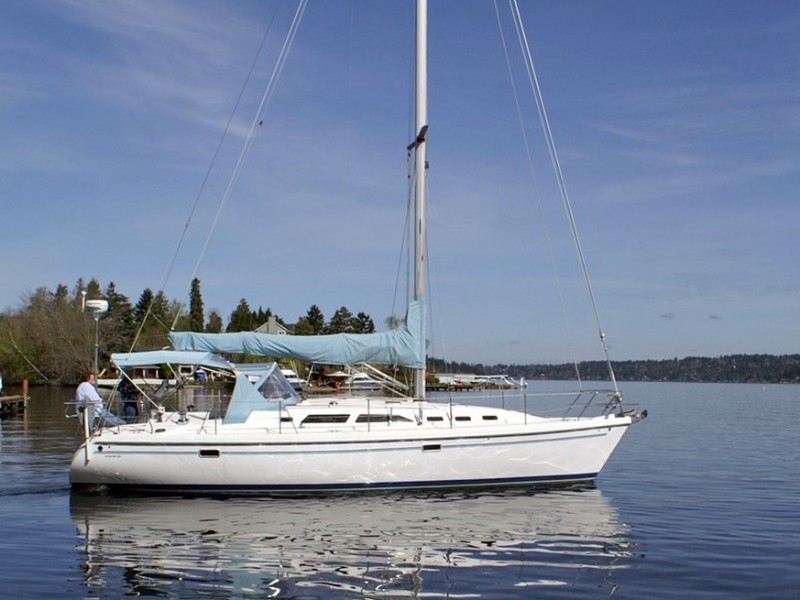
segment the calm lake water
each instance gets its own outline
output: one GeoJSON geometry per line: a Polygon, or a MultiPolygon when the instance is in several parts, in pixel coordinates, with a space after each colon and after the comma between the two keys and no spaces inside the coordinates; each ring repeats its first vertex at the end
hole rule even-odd
{"type": "Polygon", "coordinates": [[[397,493],[299,499],[242,499],[126,498],[71,495],[66,470],[77,441],[76,422],[65,418],[62,403],[72,391],[32,388],[27,415],[4,420],[0,434],[0,595],[4,598],[117,598],[140,595],[173,598],[489,598],[797,598],[800,590],[800,385],[622,384],[627,399],[649,409],[650,417],[630,430],[594,487],[574,490],[426,494],[397,493]]]}

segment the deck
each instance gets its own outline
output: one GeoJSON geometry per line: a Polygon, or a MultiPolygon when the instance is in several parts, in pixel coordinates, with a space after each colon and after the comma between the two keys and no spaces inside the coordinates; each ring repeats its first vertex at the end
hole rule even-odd
{"type": "Polygon", "coordinates": [[[27,396],[21,395],[2,395],[0,398],[0,418],[4,418],[16,415],[24,412],[27,404],[27,396]]]}

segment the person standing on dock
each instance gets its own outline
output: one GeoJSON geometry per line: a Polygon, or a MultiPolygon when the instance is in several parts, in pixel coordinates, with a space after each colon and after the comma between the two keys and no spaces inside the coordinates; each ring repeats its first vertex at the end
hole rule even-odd
{"type": "Polygon", "coordinates": [[[114,415],[104,407],[102,399],[98,393],[95,386],[96,378],[95,373],[90,372],[86,374],[83,382],[78,386],[75,396],[75,400],[80,415],[92,415],[93,419],[99,419],[104,425],[114,426],[123,424],[126,422],[114,415]]]}

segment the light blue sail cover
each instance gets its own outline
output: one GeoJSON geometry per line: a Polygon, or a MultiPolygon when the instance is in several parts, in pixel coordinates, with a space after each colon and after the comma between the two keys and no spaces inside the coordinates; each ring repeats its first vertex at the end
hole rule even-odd
{"type": "Polygon", "coordinates": [[[268,356],[278,358],[292,358],[318,364],[350,365],[363,362],[394,365],[420,369],[425,367],[424,343],[425,335],[424,303],[420,302],[411,302],[403,325],[387,332],[364,334],[339,334],[315,336],[296,336],[264,334],[248,332],[211,334],[207,333],[177,332],[170,333],[169,337],[175,349],[268,356]]]}
{"type": "Polygon", "coordinates": [[[116,366],[122,369],[134,367],[158,365],[164,364],[200,366],[215,369],[233,371],[233,365],[220,357],[208,352],[180,352],[172,350],[155,350],[141,352],[119,353],[112,354],[111,359],[116,366]]]}

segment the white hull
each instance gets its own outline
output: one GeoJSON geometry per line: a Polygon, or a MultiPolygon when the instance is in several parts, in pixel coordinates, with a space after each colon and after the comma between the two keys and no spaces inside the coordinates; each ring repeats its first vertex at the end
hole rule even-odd
{"type": "Polygon", "coordinates": [[[353,410],[348,423],[295,426],[311,414],[330,412],[329,404],[312,403],[284,408],[284,419],[291,416],[293,423],[279,423],[277,411],[254,412],[245,424],[225,425],[218,420],[206,420],[203,413],[192,413],[183,424],[178,413],[164,415],[164,421],[102,429],[76,451],[69,476],[73,485],[99,485],[141,491],[183,491],[229,493],[291,493],[347,490],[548,484],[591,480],[598,474],[631,423],[639,419],[638,415],[608,416],[578,419],[542,419],[514,411],[468,406],[453,406],[454,417],[470,417],[472,422],[454,421],[450,426],[449,405],[409,402],[397,406],[387,402],[350,399],[342,406],[341,415],[353,410]],[[355,423],[356,415],[368,410],[375,420],[383,413],[408,421],[355,423]],[[487,414],[498,420],[484,425],[487,414]],[[421,425],[416,419],[421,410],[421,425]]]}
{"type": "Polygon", "coordinates": [[[353,391],[380,391],[383,387],[379,382],[367,381],[359,381],[354,383],[345,385],[346,389],[353,391]]]}

